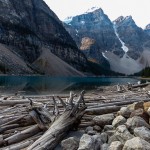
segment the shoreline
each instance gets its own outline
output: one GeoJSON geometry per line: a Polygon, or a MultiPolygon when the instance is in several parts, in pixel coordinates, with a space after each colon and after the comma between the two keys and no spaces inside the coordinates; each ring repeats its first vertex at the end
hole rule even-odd
{"type": "MultiPolygon", "coordinates": [[[[64,104],[66,101],[66,97],[69,101],[71,94],[63,95],[56,95],[54,96],[56,104],[53,100],[53,95],[43,95],[41,96],[37,95],[27,96],[22,93],[17,95],[7,95],[1,96],[0,104],[0,117],[2,122],[8,119],[11,117],[13,119],[0,124],[0,129],[2,126],[2,131],[0,135],[4,137],[1,143],[0,148],[5,148],[8,146],[13,147],[14,145],[21,146],[20,150],[21,149],[27,150],[34,142],[44,135],[48,128],[52,128],[51,127],[53,123],[57,126],[54,130],[56,129],[57,136],[59,136],[59,130],[61,133],[66,133],[66,129],[64,132],[61,131],[61,124],[56,124],[58,118],[59,118],[67,111],[72,111],[72,109],[68,109],[64,111],[63,107],[59,101],[58,96],[64,101],[63,106],[69,103],[64,104]],[[40,110],[39,113],[44,109],[47,109],[41,115],[45,114],[48,110],[50,112],[54,111],[58,112],[53,108],[57,103],[57,108],[59,111],[59,116],[56,120],[52,123],[45,124],[42,120],[38,121],[40,117],[35,115],[35,109],[40,110]],[[8,139],[12,139],[13,143],[6,146],[3,142],[5,143],[8,139]],[[24,144],[31,139],[32,139],[30,143],[24,144]],[[32,130],[36,130],[36,132],[32,132],[32,130]],[[10,125],[8,130],[7,125],[10,125]]],[[[122,107],[126,107],[136,102],[141,105],[141,100],[145,102],[150,102],[150,96],[148,99],[147,91],[150,91],[150,85],[141,88],[141,87],[134,88],[129,91],[127,85],[119,85],[103,86],[89,92],[85,93],[84,97],[84,101],[86,106],[85,110],[82,109],[83,104],[80,104],[79,109],[83,111],[82,118],[77,122],[77,128],[75,124],[70,124],[67,130],[69,133],[65,138],[61,138],[57,143],[57,147],[53,150],[62,150],[62,142],[72,137],[76,138],[78,141],[82,141],[82,137],[86,136],[91,139],[94,137],[99,136],[100,139],[104,133],[107,137],[109,139],[115,131],[116,129],[111,125],[116,116],[117,118],[117,113],[122,107]],[[106,126],[110,117],[111,119],[111,124],[109,120],[109,127],[112,126],[112,130],[108,129],[108,131],[104,131],[104,126],[100,126],[103,124],[96,121],[95,122],[95,118],[100,118],[97,116],[104,116],[103,121],[105,120],[106,126]]],[[[73,102],[76,107],[77,101],[80,97],[80,92],[77,97],[73,97],[73,102]]],[[[69,120],[65,121],[70,123],[70,118],[73,118],[75,116],[73,116],[64,118],[69,120]]],[[[110,146],[107,139],[104,144],[110,146]]],[[[83,138],[87,144],[89,141],[83,138]]],[[[79,142],[78,142],[78,146],[81,146],[79,142]]],[[[74,143],[69,142],[70,145],[74,143]]],[[[73,114],[76,115],[76,113],[73,114]]],[[[52,131],[53,134],[53,128],[52,131]]]]}

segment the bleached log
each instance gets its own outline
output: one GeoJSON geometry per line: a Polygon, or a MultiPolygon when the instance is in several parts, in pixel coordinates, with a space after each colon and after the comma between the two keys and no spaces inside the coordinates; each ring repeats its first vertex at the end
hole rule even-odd
{"type": "Polygon", "coordinates": [[[61,140],[66,134],[76,121],[84,114],[85,106],[79,107],[79,106],[81,103],[84,104],[84,100],[83,97],[84,93],[83,91],[80,95],[78,100],[77,103],[75,103],[72,109],[68,110],[65,111],[61,116],[56,119],[55,120],[50,127],[47,132],[31,145],[27,150],[39,150],[44,149],[51,150],[55,148],[55,147],[61,140]]]}
{"type": "Polygon", "coordinates": [[[144,83],[142,84],[132,85],[132,88],[136,88],[140,87],[140,88],[148,86],[150,83],[144,83]]]}
{"type": "Polygon", "coordinates": [[[7,130],[13,129],[19,127],[19,124],[10,124],[12,125],[7,125],[0,128],[0,133],[2,133],[7,130]]]}
{"type": "Polygon", "coordinates": [[[28,129],[27,129],[16,134],[5,139],[4,141],[5,145],[9,145],[12,144],[17,143],[26,139],[36,134],[42,130],[37,126],[39,125],[33,125],[33,126],[28,129]]]}
{"type": "Polygon", "coordinates": [[[116,102],[112,102],[104,104],[101,104],[93,106],[89,106],[88,109],[97,108],[105,107],[110,106],[116,105],[117,106],[121,106],[131,104],[135,102],[144,101],[145,102],[150,101],[150,98],[145,99],[141,99],[140,97],[140,99],[126,100],[124,102],[124,100],[116,102]]]}
{"type": "Polygon", "coordinates": [[[100,115],[110,113],[116,112],[120,110],[121,106],[117,106],[113,105],[115,106],[110,106],[104,107],[94,108],[86,109],[85,113],[88,114],[93,115],[91,114],[96,115],[100,115]]]}
{"type": "Polygon", "coordinates": [[[31,102],[28,100],[0,100],[0,106],[13,106],[19,104],[29,104],[31,102]]]}

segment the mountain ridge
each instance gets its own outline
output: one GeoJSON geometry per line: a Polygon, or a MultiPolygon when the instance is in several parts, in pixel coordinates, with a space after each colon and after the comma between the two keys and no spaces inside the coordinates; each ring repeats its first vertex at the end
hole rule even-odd
{"type": "MultiPolygon", "coordinates": [[[[43,0],[24,0],[20,1],[16,0],[8,0],[6,1],[0,0],[0,43],[4,45],[9,49],[11,53],[18,56],[25,64],[28,64],[28,69],[31,69],[33,74],[35,72],[33,63],[39,58],[42,53],[43,46],[45,47],[55,55],[70,65],[81,71],[87,70],[87,60],[83,53],[79,51],[74,41],[67,31],[63,27],[62,23],[56,15],[46,4],[43,0]]],[[[15,73],[15,68],[10,68],[13,69],[13,74],[30,74],[31,72],[17,71],[15,73]]],[[[1,58],[0,60],[2,64],[4,64],[4,60],[1,58]]],[[[6,55],[2,55],[3,58],[6,58],[6,55]]],[[[12,72],[7,71],[7,73],[12,73],[12,72]]],[[[7,67],[9,68],[9,64],[7,67]]],[[[46,69],[45,72],[46,74],[46,69]]]]}
{"type": "Polygon", "coordinates": [[[144,51],[150,50],[150,37],[142,28],[138,27],[132,17],[133,16],[127,16],[125,17],[121,16],[112,22],[100,7],[92,12],[86,13],[72,17],[70,21],[67,25],[64,23],[65,28],[76,42],[80,50],[84,52],[87,57],[89,61],[93,61],[107,68],[121,73],[132,74],[138,72],[144,68],[145,63],[142,64],[140,59],[144,59],[145,56],[144,51]],[[128,67],[128,65],[134,68],[134,69],[128,67]],[[118,60],[118,62],[114,61],[118,60]]]}

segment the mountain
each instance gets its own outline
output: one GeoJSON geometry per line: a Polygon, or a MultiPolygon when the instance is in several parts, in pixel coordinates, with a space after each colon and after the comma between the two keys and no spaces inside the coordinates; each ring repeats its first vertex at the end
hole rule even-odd
{"type": "Polygon", "coordinates": [[[112,51],[116,54],[120,56],[124,55],[123,54],[123,52],[121,48],[121,44],[118,40],[114,32],[113,25],[111,21],[106,14],[104,14],[103,10],[100,8],[96,9],[92,9],[95,11],[88,11],[85,13],[71,18],[73,19],[66,23],[69,23],[64,25],[66,29],[71,35],[76,42],[81,51],[83,51],[86,55],[90,61],[95,62],[104,66],[107,68],[111,67],[110,66],[109,64],[103,56],[103,52],[108,51],[112,51]]]}
{"type": "Polygon", "coordinates": [[[144,30],[137,26],[131,16],[124,17],[122,16],[118,18],[112,22],[104,12],[101,8],[92,8],[91,10],[79,15],[69,18],[69,20],[66,19],[64,22],[64,26],[69,33],[77,44],[80,50],[84,52],[88,59],[88,60],[98,64],[106,68],[116,72],[127,74],[132,74],[141,70],[148,64],[150,65],[148,60],[147,55],[150,56],[150,37],[144,30]]]}
{"type": "Polygon", "coordinates": [[[149,24],[145,27],[144,31],[149,35],[150,35],[150,24],[149,24]]]}
{"type": "Polygon", "coordinates": [[[0,0],[0,71],[4,73],[11,74],[34,74],[38,73],[61,76],[62,75],[81,75],[77,69],[84,72],[87,68],[87,60],[85,56],[77,47],[75,42],[64,28],[61,22],[55,14],[46,4],[43,0],[0,0]],[[61,64],[63,69],[59,70],[61,64]]]}
{"type": "Polygon", "coordinates": [[[118,33],[120,38],[125,42],[127,47],[128,47],[129,51],[127,53],[130,57],[136,60],[137,59],[140,57],[142,51],[143,52],[146,48],[150,48],[150,39],[148,35],[144,32],[142,28],[138,27],[132,18],[132,16],[122,17],[122,16],[120,17],[114,21],[118,33]]]}

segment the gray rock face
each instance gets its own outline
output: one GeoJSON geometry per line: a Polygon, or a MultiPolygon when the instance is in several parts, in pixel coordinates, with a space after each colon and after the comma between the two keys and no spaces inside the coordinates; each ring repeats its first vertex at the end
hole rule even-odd
{"type": "Polygon", "coordinates": [[[150,106],[147,111],[147,112],[150,117],[150,106]]]}
{"type": "Polygon", "coordinates": [[[119,140],[115,135],[113,135],[109,137],[108,144],[112,144],[111,143],[119,140]]]}
{"type": "Polygon", "coordinates": [[[135,128],[134,131],[134,135],[141,138],[150,143],[150,130],[148,128],[144,127],[138,127],[140,128],[135,128]]]}
{"type": "Polygon", "coordinates": [[[102,145],[101,136],[99,135],[90,136],[90,135],[85,134],[81,137],[78,150],[99,150],[101,145],[102,145]]]}
{"type": "Polygon", "coordinates": [[[63,150],[77,150],[79,146],[79,141],[75,138],[73,137],[69,137],[71,138],[66,139],[61,142],[61,147],[62,145],[63,150]]]}
{"type": "Polygon", "coordinates": [[[138,27],[132,18],[132,16],[122,17],[122,16],[117,19],[118,20],[113,21],[116,23],[117,31],[122,41],[126,44],[129,49],[128,53],[127,51],[128,56],[129,56],[134,59],[138,59],[141,55],[141,54],[143,51],[145,47],[146,46],[150,48],[149,45],[150,47],[150,38],[142,29],[138,27]]]}
{"type": "Polygon", "coordinates": [[[149,150],[150,148],[150,143],[149,143],[142,139],[138,137],[136,137],[134,138],[126,141],[126,142],[123,148],[123,150],[149,150]]]}
{"type": "Polygon", "coordinates": [[[150,24],[149,24],[145,27],[144,31],[150,36],[150,24]]]}
{"type": "Polygon", "coordinates": [[[150,128],[150,125],[147,123],[146,122],[144,119],[138,116],[134,116],[134,117],[127,119],[127,120],[126,124],[129,129],[133,132],[133,131],[136,127],[140,127],[144,126],[145,127],[150,128]]]}
{"type": "Polygon", "coordinates": [[[108,137],[107,133],[103,132],[102,134],[101,132],[101,139],[103,143],[107,143],[108,139],[108,137]]]}
{"type": "MultiPolygon", "coordinates": [[[[71,37],[68,33],[64,28],[61,22],[55,14],[48,7],[43,0],[24,0],[20,1],[16,0],[8,0],[6,1],[0,0],[0,43],[6,45],[10,52],[11,52],[18,57],[25,63],[27,64],[28,69],[38,70],[31,64],[40,56],[43,51],[40,49],[45,46],[50,51],[56,55],[61,59],[73,66],[79,69],[83,69],[86,62],[86,58],[78,49],[75,43],[71,37]]],[[[0,59],[1,63],[6,63],[2,58],[6,58],[6,55],[3,55],[0,59]]],[[[8,69],[6,73],[12,72],[8,64],[8,69]]],[[[15,68],[13,72],[15,74],[15,68]]],[[[23,70],[22,73],[26,73],[23,70]]]]}
{"type": "Polygon", "coordinates": [[[99,132],[103,131],[102,130],[102,128],[100,126],[96,125],[92,128],[96,131],[99,132]]]}
{"type": "Polygon", "coordinates": [[[119,141],[114,141],[116,142],[112,142],[110,146],[109,145],[108,150],[122,150],[123,146],[121,142],[119,141]]]}
{"type": "Polygon", "coordinates": [[[96,10],[95,11],[83,14],[73,17],[71,22],[69,22],[69,25],[64,24],[64,25],[66,29],[71,35],[76,42],[78,46],[86,55],[90,61],[93,61],[99,64],[103,65],[107,68],[109,68],[109,65],[106,59],[103,57],[102,52],[108,51],[112,51],[117,54],[121,56],[122,56],[124,52],[122,51],[120,42],[117,38],[114,32],[113,25],[112,23],[106,14],[105,15],[103,11],[101,8],[96,10]]]}
{"type": "Polygon", "coordinates": [[[95,141],[93,137],[89,135],[85,134],[81,137],[78,150],[94,150],[95,141]]]}
{"type": "Polygon", "coordinates": [[[128,140],[133,138],[134,136],[131,134],[130,133],[126,127],[125,125],[120,125],[122,126],[118,126],[114,135],[115,135],[118,140],[123,144],[128,140]]]}
{"type": "Polygon", "coordinates": [[[104,127],[104,131],[113,130],[113,126],[111,125],[105,125],[104,127]]]}
{"type": "MultiPolygon", "coordinates": [[[[145,55],[145,51],[150,53],[150,37],[148,33],[150,33],[149,24],[145,30],[145,31],[141,28],[137,26],[131,16],[124,17],[122,16],[118,18],[113,22],[111,22],[107,15],[103,11],[102,9],[97,9],[92,12],[86,13],[73,17],[71,21],[67,24],[64,23],[65,28],[70,34],[74,40],[77,44],[80,50],[84,52],[87,57],[89,61],[93,62],[102,66],[105,68],[110,69],[116,72],[127,74],[132,74],[141,71],[146,65],[148,59],[145,55]],[[128,51],[125,54],[125,48],[128,51]],[[128,68],[129,65],[132,69],[128,68]]],[[[150,63],[147,63],[149,66],[150,63]]]]}
{"type": "Polygon", "coordinates": [[[101,145],[100,150],[108,150],[109,145],[105,143],[106,144],[101,145]]]}
{"type": "Polygon", "coordinates": [[[105,114],[103,115],[97,116],[93,118],[93,121],[98,125],[102,127],[104,127],[106,125],[111,125],[114,118],[114,114],[105,114]]]}
{"type": "Polygon", "coordinates": [[[117,116],[113,121],[112,124],[115,128],[116,127],[120,125],[124,125],[122,124],[126,123],[126,119],[122,116],[121,115],[117,116]]]}
{"type": "Polygon", "coordinates": [[[122,107],[118,113],[118,114],[124,116],[122,117],[129,118],[130,117],[131,111],[128,107],[122,107]]]}
{"type": "Polygon", "coordinates": [[[103,143],[102,138],[100,134],[96,135],[93,136],[93,137],[95,141],[94,148],[95,150],[99,150],[101,146],[103,143]]]}
{"type": "Polygon", "coordinates": [[[93,131],[93,127],[90,126],[86,128],[85,131],[87,134],[89,131],[93,131]]]}

